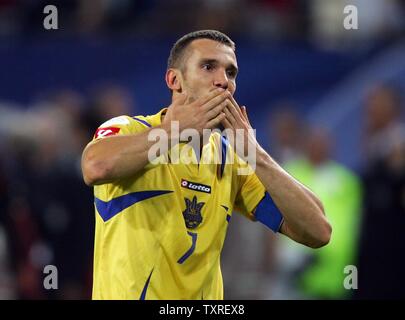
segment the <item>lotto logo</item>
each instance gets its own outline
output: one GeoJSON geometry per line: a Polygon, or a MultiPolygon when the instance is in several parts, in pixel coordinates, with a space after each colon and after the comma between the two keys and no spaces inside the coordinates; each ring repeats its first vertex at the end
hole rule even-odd
{"type": "Polygon", "coordinates": [[[182,179],[181,184],[182,188],[183,187],[191,190],[198,191],[206,193],[211,193],[211,187],[207,185],[200,184],[192,182],[182,179]]]}
{"type": "Polygon", "coordinates": [[[95,133],[94,139],[102,138],[113,135],[117,134],[120,130],[120,128],[114,127],[108,127],[104,128],[99,128],[95,133]]]}

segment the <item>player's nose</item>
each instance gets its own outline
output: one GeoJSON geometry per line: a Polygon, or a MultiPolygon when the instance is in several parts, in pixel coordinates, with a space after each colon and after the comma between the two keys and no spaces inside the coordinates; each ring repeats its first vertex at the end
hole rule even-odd
{"type": "Polygon", "coordinates": [[[214,82],[214,86],[216,87],[220,87],[224,89],[228,89],[229,81],[225,71],[218,71],[215,75],[214,82]]]}

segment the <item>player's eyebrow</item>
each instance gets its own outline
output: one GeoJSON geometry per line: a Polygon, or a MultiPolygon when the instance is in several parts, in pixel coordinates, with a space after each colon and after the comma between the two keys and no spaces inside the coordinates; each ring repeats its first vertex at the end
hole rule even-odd
{"type": "Polygon", "coordinates": [[[218,65],[219,63],[220,62],[216,59],[206,58],[204,58],[200,60],[200,64],[209,64],[218,65]]]}

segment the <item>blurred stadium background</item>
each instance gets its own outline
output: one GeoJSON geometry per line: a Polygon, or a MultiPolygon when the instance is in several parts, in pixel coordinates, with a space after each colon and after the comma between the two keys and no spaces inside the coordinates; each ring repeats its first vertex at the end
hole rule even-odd
{"type": "Polygon", "coordinates": [[[333,228],[331,244],[319,250],[308,250],[236,215],[232,219],[222,258],[226,299],[336,299],[405,298],[405,138],[404,115],[405,69],[405,1],[391,0],[73,0],[49,1],[0,0],[0,299],[89,299],[91,295],[94,222],[92,191],[82,183],[80,168],[81,152],[99,124],[112,117],[123,114],[151,114],[168,105],[171,98],[163,80],[170,46],[181,35],[197,29],[217,29],[230,35],[236,43],[239,66],[237,100],[246,105],[260,142],[286,169],[321,196],[333,228]],[[58,266],[59,290],[43,290],[43,267],[49,264],[58,266]],[[349,4],[358,6],[359,30],[343,29],[343,7],[349,4]],[[59,30],[43,29],[44,6],[52,3],[58,7],[59,30]],[[343,285],[346,265],[356,265],[358,272],[358,290],[346,290],[343,285]]]}

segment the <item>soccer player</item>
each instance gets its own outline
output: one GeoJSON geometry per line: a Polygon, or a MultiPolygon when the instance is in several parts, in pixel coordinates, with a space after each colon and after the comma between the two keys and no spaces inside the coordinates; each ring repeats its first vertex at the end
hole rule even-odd
{"type": "Polygon", "coordinates": [[[223,284],[220,266],[220,256],[229,222],[234,210],[254,221],[259,221],[275,232],[279,232],[302,244],[315,248],[323,246],[329,242],[332,228],[325,217],[322,204],[312,192],[285,172],[257,142],[250,125],[245,107],[240,107],[234,99],[238,69],[234,42],[227,36],[215,30],[203,30],[186,34],[175,43],[170,53],[165,80],[172,93],[172,104],[152,116],[121,116],[108,120],[97,129],[93,141],[86,146],[82,158],[82,170],[85,183],[94,188],[96,220],[93,287],[93,299],[223,299],[223,284]],[[216,132],[212,133],[200,148],[189,147],[188,140],[181,140],[173,125],[177,121],[180,133],[186,129],[194,129],[202,138],[203,130],[224,127],[229,133],[242,129],[244,146],[253,145],[256,158],[255,172],[241,175],[239,169],[245,165],[242,153],[247,151],[247,147],[238,152],[236,142],[216,132]],[[167,163],[151,162],[150,151],[157,143],[149,136],[163,132],[169,137],[167,148],[158,150],[155,160],[165,158],[167,163]],[[179,161],[173,161],[176,146],[180,151],[179,161]],[[222,161],[199,161],[217,157],[222,161]],[[183,161],[186,156],[197,161],[183,161]]]}

